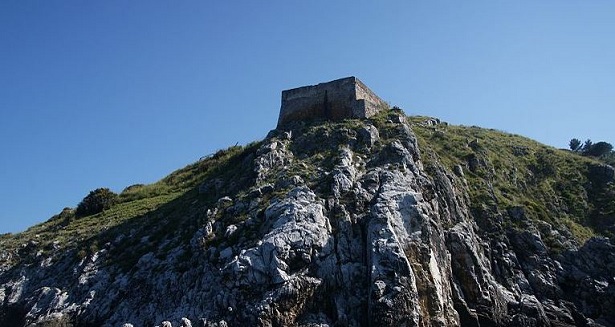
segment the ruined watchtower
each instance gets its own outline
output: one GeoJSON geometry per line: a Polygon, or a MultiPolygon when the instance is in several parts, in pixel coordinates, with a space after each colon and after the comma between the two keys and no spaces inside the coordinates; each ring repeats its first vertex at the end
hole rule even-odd
{"type": "Polygon", "coordinates": [[[377,96],[358,79],[355,77],[348,77],[316,85],[306,86],[282,91],[281,108],[277,126],[279,127],[293,121],[317,119],[327,119],[337,121],[349,118],[365,118],[370,117],[383,109],[388,108],[387,104],[377,96]]]}

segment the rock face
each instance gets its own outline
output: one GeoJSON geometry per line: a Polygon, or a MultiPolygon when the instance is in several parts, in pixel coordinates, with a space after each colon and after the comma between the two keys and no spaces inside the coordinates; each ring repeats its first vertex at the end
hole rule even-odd
{"type": "MultiPolygon", "coordinates": [[[[197,195],[190,202],[196,209],[176,216],[196,224],[195,228],[167,230],[165,236],[154,241],[147,228],[120,231],[100,249],[79,260],[68,253],[42,254],[27,262],[3,265],[0,275],[0,326],[419,326],[607,326],[615,324],[615,248],[607,238],[593,238],[580,248],[573,244],[557,254],[549,250],[543,237],[556,234],[548,225],[527,221],[524,229],[509,227],[490,216],[500,231],[480,227],[469,207],[468,185],[462,173],[454,173],[435,161],[426,168],[414,133],[403,115],[391,113],[392,117],[378,127],[370,122],[356,122],[356,126],[323,125],[292,131],[273,131],[251,158],[254,178],[246,190],[208,202],[197,195]],[[133,265],[123,267],[113,259],[118,247],[125,253],[134,243],[143,245],[133,265]]],[[[200,185],[201,194],[215,185],[227,183],[212,175],[200,185]]],[[[510,217],[525,222],[525,210],[512,208],[510,217]]],[[[159,214],[174,217],[169,208],[159,214]]]]}

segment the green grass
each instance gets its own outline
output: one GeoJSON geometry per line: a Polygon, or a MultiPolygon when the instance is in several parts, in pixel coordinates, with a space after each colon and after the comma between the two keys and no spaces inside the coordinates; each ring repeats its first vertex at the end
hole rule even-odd
{"type": "Polygon", "coordinates": [[[252,169],[246,166],[247,157],[254,154],[260,143],[255,142],[244,146],[235,146],[219,151],[208,157],[174,172],[158,182],[147,185],[135,185],[127,188],[120,194],[118,203],[101,213],[83,217],[75,217],[74,210],[67,209],[43,223],[34,226],[21,233],[0,235],[0,249],[10,252],[20,251],[20,259],[26,260],[32,259],[39,252],[44,254],[52,252],[59,253],[73,250],[77,252],[77,257],[81,257],[97,250],[101,245],[111,241],[120,234],[126,234],[135,229],[150,229],[154,237],[162,238],[173,233],[174,228],[183,225],[194,231],[198,222],[189,220],[198,210],[215,202],[218,198],[218,194],[199,194],[197,188],[203,181],[213,177],[220,177],[226,180],[238,180],[244,183],[228,183],[221,192],[235,195],[251,177],[252,169]],[[23,246],[34,241],[37,246],[29,253],[24,252],[23,246]]]}
{"type": "Polygon", "coordinates": [[[523,206],[529,218],[545,221],[557,227],[565,226],[574,234],[578,241],[582,242],[592,235],[606,232],[594,221],[601,210],[612,214],[615,203],[615,198],[604,194],[610,188],[588,188],[589,181],[588,174],[589,167],[600,163],[593,159],[581,156],[572,152],[553,148],[524,137],[491,129],[441,124],[434,126],[427,126],[423,123],[427,117],[411,117],[412,127],[417,136],[423,155],[423,161],[428,163],[440,162],[452,171],[455,166],[462,166],[468,183],[472,210],[478,212],[502,213],[512,206],[523,206]],[[471,159],[478,163],[475,170],[468,169],[471,159]]]}

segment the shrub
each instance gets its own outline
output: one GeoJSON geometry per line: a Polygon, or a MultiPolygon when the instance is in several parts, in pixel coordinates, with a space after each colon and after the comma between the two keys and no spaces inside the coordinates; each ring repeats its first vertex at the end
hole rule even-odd
{"type": "Polygon", "coordinates": [[[585,150],[584,154],[587,155],[591,156],[598,157],[605,155],[609,153],[613,150],[613,146],[609,143],[605,142],[597,142],[589,147],[589,148],[585,150]]]}
{"type": "Polygon", "coordinates": [[[578,152],[585,156],[600,157],[604,159],[608,159],[609,157],[613,157],[613,146],[609,143],[602,141],[595,143],[588,139],[582,144],[579,139],[574,138],[570,140],[569,145],[570,149],[575,152],[578,152]]]}
{"type": "Polygon", "coordinates": [[[77,217],[82,217],[95,214],[103,211],[112,207],[117,201],[118,195],[113,192],[107,188],[98,188],[98,189],[91,191],[79,204],[76,209],[75,213],[77,217]]]}
{"type": "Polygon", "coordinates": [[[530,164],[529,168],[534,172],[537,176],[542,178],[555,177],[557,173],[557,168],[555,162],[556,158],[554,154],[548,150],[546,151],[541,151],[537,152],[536,156],[536,160],[534,164],[530,164]]]}
{"type": "Polygon", "coordinates": [[[593,142],[589,139],[587,139],[584,144],[582,148],[582,151],[585,155],[589,150],[590,152],[591,147],[593,146],[593,142]]]}

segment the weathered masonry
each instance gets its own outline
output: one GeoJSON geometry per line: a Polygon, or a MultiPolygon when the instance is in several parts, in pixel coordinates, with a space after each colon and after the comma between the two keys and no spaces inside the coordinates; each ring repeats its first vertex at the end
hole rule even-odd
{"type": "Polygon", "coordinates": [[[337,121],[349,118],[367,118],[372,116],[381,110],[388,108],[387,104],[375,94],[358,79],[355,77],[348,77],[316,85],[306,86],[282,91],[281,109],[278,121],[278,128],[290,122],[317,119],[325,119],[337,121]]]}

